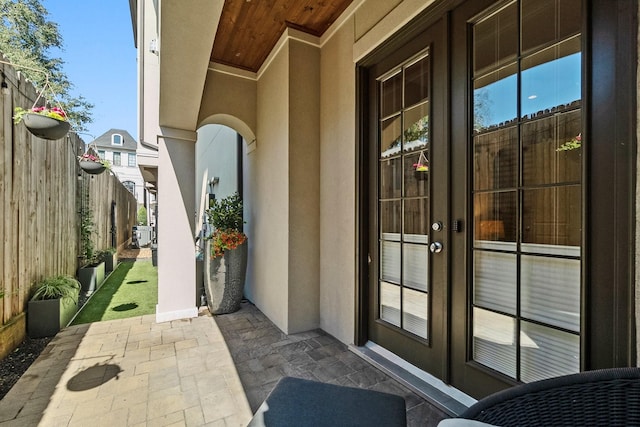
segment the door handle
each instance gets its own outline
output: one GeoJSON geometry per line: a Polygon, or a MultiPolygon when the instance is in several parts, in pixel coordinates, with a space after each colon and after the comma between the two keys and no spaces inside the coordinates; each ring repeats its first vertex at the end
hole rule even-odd
{"type": "Polygon", "coordinates": [[[432,242],[429,247],[430,251],[433,253],[439,253],[441,252],[443,248],[443,244],[441,242],[435,241],[437,242],[432,242]]]}

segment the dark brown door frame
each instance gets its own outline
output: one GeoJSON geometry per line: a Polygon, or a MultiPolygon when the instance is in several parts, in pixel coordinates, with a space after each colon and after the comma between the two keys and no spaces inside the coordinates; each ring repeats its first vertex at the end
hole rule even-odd
{"type": "Polygon", "coordinates": [[[584,153],[587,157],[584,178],[587,200],[598,201],[585,207],[586,246],[584,268],[585,278],[585,312],[587,339],[583,346],[585,356],[584,369],[591,369],[636,365],[635,309],[635,205],[636,181],[637,47],[637,25],[638,1],[632,0],[593,1],[582,6],[586,9],[587,47],[585,51],[585,68],[587,72],[584,98],[586,102],[584,128],[587,135],[584,153]]]}

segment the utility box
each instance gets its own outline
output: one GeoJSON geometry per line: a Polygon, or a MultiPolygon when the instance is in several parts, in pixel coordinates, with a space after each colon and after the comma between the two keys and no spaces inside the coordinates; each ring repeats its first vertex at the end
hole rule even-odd
{"type": "Polygon", "coordinates": [[[132,242],[133,246],[137,248],[144,247],[148,246],[153,240],[153,226],[142,226],[134,226],[132,230],[132,242]]]}

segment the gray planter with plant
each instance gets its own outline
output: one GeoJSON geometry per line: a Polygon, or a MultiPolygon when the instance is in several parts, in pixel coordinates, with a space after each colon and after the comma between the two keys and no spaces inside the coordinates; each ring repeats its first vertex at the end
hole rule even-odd
{"type": "Polygon", "coordinates": [[[79,268],[77,273],[78,279],[81,284],[82,291],[90,293],[99,289],[104,281],[105,277],[105,262],[98,262],[84,266],[79,268]]]}
{"type": "Polygon", "coordinates": [[[115,268],[117,266],[118,260],[116,249],[112,247],[108,248],[108,249],[101,251],[99,257],[105,264],[105,272],[112,272],[115,268]]]}
{"type": "Polygon", "coordinates": [[[49,337],[53,336],[63,328],[66,327],[78,310],[78,297],[80,289],[80,285],[75,278],[61,275],[44,279],[36,285],[35,290],[32,297],[28,303],[27,314],[27,329],[29,337],[34,338],[49,337]]]}
{"type": "Polygon", "coordinates": [[[231,313],[238,310],[243,297],[248,254],[247,236],[243,233],[242,228],[244,222],[242,216],[243,209],[241,197],[237,193],[221,200],[214,200],[211,206],[207,211],[209,223],[215,228],[211,237],[207,240],[206,253],[208,259],[204,262],[205,272],[205,279],[204,284],[208,307],[212,314],[222,314],[231,313]]]}

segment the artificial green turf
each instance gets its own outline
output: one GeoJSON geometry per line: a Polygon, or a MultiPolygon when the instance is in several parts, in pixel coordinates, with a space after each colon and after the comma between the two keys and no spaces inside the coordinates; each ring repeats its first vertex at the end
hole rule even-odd
{"type": "Polygon", "coordinates": [[[109,320],[127,318],[155,313],[157,301],[157,269],[152,264],[151,260],[122,261],[104,283],[91,297],[78,314],[71,324],[74,325],[109,320]]]}

